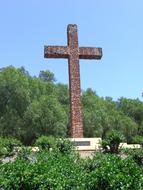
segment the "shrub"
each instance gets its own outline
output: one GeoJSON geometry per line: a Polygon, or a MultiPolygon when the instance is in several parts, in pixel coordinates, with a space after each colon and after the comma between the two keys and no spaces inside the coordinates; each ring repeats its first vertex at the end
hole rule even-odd
{"type": "Polygon", "coordinates": [[[37,146],[43,150],[50,150],[50,148],[55,148],[56,144],[56,138],[52,136],[42,136],[40,137],[36,140],[35,145],[37,146]]]}
{"type": "Polygon", "coordinates": [[[143,190],[143,168],[137,165],[131,157],[125,158],[115,154],[108,154],[98,153],[91,159],[82,160],[80,157],[75,154],[71,153],[66,154],[61,151],[55,149],[52,151],[48,151],[46,150],[30,154],[28,153],[32,159],[26,159],[22,156],[17,158],[14,162],[5,163],[0,163],[0,189],[5,190],[69,190],[130,190],[143,190]]]}
{"type": "Polygon", "coordinates": [[[0,188],[2,188],[5,190],[17,190],[21,189],[26,190],[57,190],[61,189],[66,190],[79,190],[84,189],[85,183],[83,183],[85,175],[86,175],[84,170],[83,169],[82,161],[75,155],[63,154],[59,152],[50,151],[42,151],[40,152],[35,154],[35,162],[31,162],[30,160],[19,159],[19,157],[15,162],[11,163],[4,164],[0,164],[0,188]]]}
{"type": "Polygon", "coordinates": [[[42,151],[35,154],[35,160],[26,160],[22,158],[17,158],[15,162],[3,164],[0,164],[0,189],[7,190],[60,190],[103,190],[143,190],[143,169],[136,164],[130,157],[123,159],[119,155],[109,154],[97,153],[93,159],[81,160],[77,155],[71,154],[64,154],[59,151],[58,152],[52,151],[42,151]]]}
{"type": "Polygon", "coordinates": [[[125,154],[136,162],[139,166],[143,166],[143,149],[124,149],[123,148],[122,153],[125,154]]]}
{"type": "Polygon", "coordinates": [[[0,137],[0,156],[13,156],[11,155],[15,154],[15,149],[13,148],[17,147],[22,146],[22,144],[19,140],[12,138],[6,138],[0,137]]]}
{"type": "Polygon", "coordinates": [[[143,188],[143,171],[132,159],[128,158],[122,159],[120,156],[112,154],[104,154],[99,153],[92,159],[88,159],[90,160],[86,161],[85,168],[86,169],[88,173],[88,178],[87,176],[86,181],[87,187],[86,185],[86,190],[103,190],[101,189],[108,190],[134,190],[134,189],[138,190],[142,190],[143,188]]]}
{"type": "Polygon", "coordinates": [[[34,154],[33,150],[32,152],[32,147],[26,147],[24,146],[20,148],[17,154],[17,157],[24,160],[31,160],[34,154]]]}
{"type": "Polygon", "coordinates": [[[69,153],[73,151],[74,149],[73,143],[69,140],[64,138],[56,138],[52,136],[42,136],[40,137],[36,140],[35,145],[41,148],[41,150],[49,150],[51,149],[55,151],[60,151],[62,153],[69,153]]]}
{"type": "Polygon", "coordinates": [[[120,132],[116,130],[113,130],[108,133],[107,134],[104,140],[102,140],[101,144],[104,151],[104,152],[117,153],[115,154],[119,153],[119,144],[123,141],[124,141],[125,138],[124,137],[120,132]],[[109,150],[108,148],[109,145],[109,150]]]}
{"type": "Polygon", "coordinates": [[[73,144],[74,143],[69,140],[64,138],[60,138],[58,139],[57,140],[57,145],[56,145],[58,149],[61,153],[70,153],[68,154],[72,153],[75,148],[73,144]]]}
{"type": "Polygon", "coordinates": [[[134,141],[134,143],[139,144],[140,144],[143,149],[143,136],[135,136],[134,141]]]}

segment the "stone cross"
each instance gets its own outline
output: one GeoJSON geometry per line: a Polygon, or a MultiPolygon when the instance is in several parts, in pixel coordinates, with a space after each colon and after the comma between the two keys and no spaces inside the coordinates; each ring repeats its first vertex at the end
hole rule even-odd
{"type": "Polygon", "coordinates": [[[83,136],[83,127],[82,110],[80,94],[80,78],[79,63],[79,59],[101,59],[102,55],[102,49],[100,48],[84,47],[80,47],[78,46],[78,42],[77,25],[73,25],[69,24],[67,28],[67,34],[68,42],[67,46],[45,46],[44,49],[44,57],[47,58],[66,58],[68,59],[69,71],[69,83],[70,103],[70,136],[73,138],[82,138],[83,136]]]}

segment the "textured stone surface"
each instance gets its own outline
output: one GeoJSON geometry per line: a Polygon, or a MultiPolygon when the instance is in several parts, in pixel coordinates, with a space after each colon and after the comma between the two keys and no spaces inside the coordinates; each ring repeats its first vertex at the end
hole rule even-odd
{"type": "Polygon", "coordinates": [[[102,55],[102,50],[101,48],[83,47],[78,47],[78,41],[77,26],[75,25],[68,25],[67,30],[68,45],[66,46],[45,46],[44,49],[44,57],[47,58],[68,58],[69,70],[69,81],[70,101],[70,136],[76,138],[82,138],[83,136],[83,126],[82,113],[82,109],[80,95],[80,78],[79,63],[79,59],[101,59],[102,55]]]}

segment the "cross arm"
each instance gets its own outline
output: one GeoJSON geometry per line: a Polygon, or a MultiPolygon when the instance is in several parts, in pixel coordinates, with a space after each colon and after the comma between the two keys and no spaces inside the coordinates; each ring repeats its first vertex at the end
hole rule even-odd
{"type": "Polygon", "coordinates": [[[98,48],[86,47],[79,47],[79,58],[82,59],[101,59],[102,55],[102,48],[98,48]]]}
{"type": "Polygon", "coordinates": [[[47,58],[68,58],[68,47],[66,46],[44,46],[44,57],[47,58]]]}

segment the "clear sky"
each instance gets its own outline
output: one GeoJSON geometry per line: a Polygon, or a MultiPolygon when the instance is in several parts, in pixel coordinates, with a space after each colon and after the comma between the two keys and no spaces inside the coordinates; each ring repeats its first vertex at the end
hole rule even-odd
{"type": "Polygon", "coordinates": [[[68,85],[68,65],[67,60],[59,59],[44,59],[44,45],[66,45],[67,41],[67,24],[78,24],[79,45],[84,46],[103,47],[103,56],[102,60],[84,60],[80,61],[81,84],[81,88],[85,90],[89,87],[96,91],[99,96],[111,96],[116,100],[122,96],[128,98],[138,98],[143,101],[143,99],[141,95],[143,91],[143,77],[142,73],[143,69],[143,0],[11,0],[0,0],[0,67],[4,67],[11,65],[18,67],[24,66],[26,70],[28,70],[32,76],[34,75],[38,76],[40,70],[45,70],[47,69],[55,73],[57,81],[68,85]]]}

